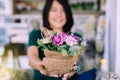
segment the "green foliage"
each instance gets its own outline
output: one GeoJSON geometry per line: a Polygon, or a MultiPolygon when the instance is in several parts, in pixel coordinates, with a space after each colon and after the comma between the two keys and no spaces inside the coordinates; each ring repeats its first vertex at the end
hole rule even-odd
{"type": "MultiPolygon", "coordinates": [[[[83,46],[81,43],[83,42],[81,42],[82,40],[82,36],[78,34],[72,34],[66,35],[68,39],[69,38],[68,40],[66,39],[68,42],[67,44],[67,42],[63,42],[61,45],[57,45],[52,41],[51,37],[52,36],[56,36],[57,34],[57,33],[53,31],[49,32],[51,33],[51,36],[37,41],[38,45],[38,46],[41,50],[48,49],[49,50],[58,52],[64,55],[64,56],[69,54],[69,55],[73,56],[77,54],[80,54],[82,49],[82,45],[83,46]],[[72,40],[75,40],[78,41],[77,44],[74,44],[75,42],[73,44],[72,40]],[[69,40],[70,38],[71,40],[69,40]],[[70,37],[71,36],[73,37],[70,37]],[[69,42],[70,41],[72,42],[69,42]],[[73,45],[70,45],[71,44],[73,45]]],[[[63,37],[65,36],[61,36],[59,35],[57,36],[63,37]]],[[[58,38],[59,37],[55,38],[57,41],[58,38]]],[[[63,35],[65,35],[64,33],[63,35]]]]}

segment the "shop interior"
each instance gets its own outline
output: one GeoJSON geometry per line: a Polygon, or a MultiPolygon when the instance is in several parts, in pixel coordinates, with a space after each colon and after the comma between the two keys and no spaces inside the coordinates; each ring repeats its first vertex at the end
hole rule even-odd
{"type": "MultiPolygon", "coordinates": [[[[29,80],[33,80],[33,68],[29,66],[28,61],[27,54],[28,40],[29,34],[32,30],[37,28],[33,25],[39,24],[38,28],[42,28],[42,11],[44,6],[45,0],[0,0],[0,69],[0,80],[11,80],[10,78],[12,77],[12,80],[29,80]],[[13,70],[16,76],[12,75],[10,69],[5,68],[5,66],[10,67],[17,67],[13,70]],[[11,51],[7,48],[11,48],[15,50],[16,51],[11,51]],[[3,61],[3,57],[7,57],[5,61],[3,61]],[[7,78],[9,79],[5,79],[5,77],[7,78]],[[5,76],[8,75],[8,77],[5,76]],[[18,68],[20,69],[15,69],[18,68]],[[23,75],[18,75],[21,74],[23,75]]],[[[113,14],[108,13],[113,12],[116,6],[118,0],[114,2],[114,0],[74,0],[69,0],[69,3],[71,7],[73,15],[74,21],[74,25],[72,29],[72,32],[76,32],[83,35],[83,40],[87,42],[89,44],[89,48],[93,50],[92,51],[90,55],[86,55],[91,58],[91,62],[93,60],[96,67],[98,71],[98,77],[102,77],[104,78],[97,79],[96,77],[96,80],[107,80],[106,76],[111,75],[118,75],[120,74],[120,70],[118,68],[119,64],[119,57],[117,57],[118,53],[120,52],[118,43],[119,38],[114,37],[113,34],[115,31],[112,31],[112,26],[111,30],[107,30],[109,25],[110,27],[110,22],[113,27],[116,22],[111,22],[118,19],[113,17],[111,18],[108,17],[113,14]],[[108,47],[113,45],[116,49],[110,47],[108,47]],[[102,75],[99,75],[99,72],[103,72],[102,75]],[[113,53],[116,52],[115,56],[111,53],[113,53]],[[109,8],[107,7],[111,5],[111,7],[109,8]],[[113,42],[115,38],[116,42],[113,42]],[[110,8],[115,7],[111,10],[110,8]],[[113,56],[115,58],[110,58],[113,56]],[[108,19],[112,19],[109,23],[110,20],[108,19]],[[111,54],[109,56],[108,52],[109,53],[111,54]],[[112,39],[109,41],[107,40],[112,39]],[[113,1],[113,5],[112,2],[112,1],[113,1]],[[94,56],[95,58],[92,57],[94,56]]],[[[120,33],[116,33],[117,36],[120,33]]],[[[116,76],[112,76],[113,79],[116,76]]],[[[119,28],[117,26],[116,30],[119,28]]],[[[116,79],[114,80],[118,80],[120,79],[116,79]]],[[[118,24],[115,25],[118,26],[118,24]]]]}

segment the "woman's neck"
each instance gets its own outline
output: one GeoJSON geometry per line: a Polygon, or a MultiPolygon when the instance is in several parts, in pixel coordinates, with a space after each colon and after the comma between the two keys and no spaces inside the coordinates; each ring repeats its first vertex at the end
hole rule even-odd
{"type": "Polygon", "coordinates": [[[54,29],[52,30],[58,33],[58,34],[64,31],[61,29],[54,29]]]}

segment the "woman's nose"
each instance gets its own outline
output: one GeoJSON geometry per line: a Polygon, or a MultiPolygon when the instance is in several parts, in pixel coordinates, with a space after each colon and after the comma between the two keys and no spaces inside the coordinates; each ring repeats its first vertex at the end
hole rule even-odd
{"type": "Polygon", "coordinates": [[[61,17],[62,15],[62,11],[57,11],[57,16],[61,17]]]}

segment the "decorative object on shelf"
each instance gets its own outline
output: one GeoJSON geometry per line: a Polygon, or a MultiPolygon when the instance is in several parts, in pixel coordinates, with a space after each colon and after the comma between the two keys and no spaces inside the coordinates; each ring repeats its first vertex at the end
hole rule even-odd
{"type": "Polygon", "coordinates": [[[0,2],[0,10],[1,10],[5,9],[5,5],[1,0],[0,2]]]}
{"type": "Polygon", "coordinates": [[[97,75],[96,80],[120,80],[120,75],[115,73],[116,72],[98,72],[97,75]]]}
{"type": "Polygon", "coordinates": [[[15,48],[11,42],[11,35],[10,37],[10,43],[3,48],[5,48],[4,52],[2,56],[2,62],[0,68],[0,80],[24,80],[22,79],[23,77],[23,73],[20,67],[20,63],[19,62],[17,49],[15,48]]]}
{"type": "Polygon", "coordinates": [[[0,0],[0,16],[2,13],[3,15],[6,7],[4,1],[0,0]]]}
{"type": "Polygon", "coordinates": [[[37,0],[33,1],[29,0],[18,0],[20,1],[15,0],[14,2],[15,6],[14,11],[16,13],[29,12],[31,12],[36,11],[34,12],[38,11],[42,11],[43,9],[44,4],[44,0],[37,0]]]}
{"type": "Polygon", "coordinates": [[[87,41],[88,40],[94,40],[95,38],[95,25],[96,19],[94,15],[78,15],[74,16],[75,20],[75,24],[73,28],[73,32],[76,32],[82,35],[83,40],[87,41]]]}
{"type": "Polygon", "coordinates": [[[106,8],[106,0],[100,0],[100,7],[101,11],[105,12],[106,8]]]}
{"type": "Polygon", "coordinates": [[[99,9],[98,5],[99,7],[98,0],[73,0],[75,1],[71,0],[68,2],[70,3],[73,10],[74,12],[74,10],[77,11],[75,10],[86,11],[97,11],[99,9]]]}
{"type": "MultiPolygon", "coordinates": [[[[45,0],[14,0],[14,3],[13,4],[15,5],[14,10],[14,14],[40,14],[40,13],[43,9],[45,2],[45,0]]],[[[82,12],[86,11],[90,11],[90,12],[94,11],[98,12],[100,9],[99,10],[100,5],[99,4],[99,0],[69,0],[70,5],[74,13],[75,12],[84,11],[82,12]]]]}
{"type": "Polygon", "coordinates": [[[100,15],[98,19],[98,23],[96,27],[96,38],[95,36],[96,42],[96,51],[100,53],[102,53],[101,55],[104,56],[102,55],[104,50],[104,43],[105,31],[105,27],[106,23],[105,19],[106,21],[105,17],[106,18],[105,14],[101,14],[103,15],[100,15]]]}
{"type": "Polygon", "coordinates": [[[18,2],[16,5],[17,12],[18,11],[28,11],[33,9],[31,8],[33,8],[31,4],[24,2],[20,1],[22,2],[18,2]]]}
{"type": "Polygon", "coordinates": [[[0,25],[0,47],[2,47],[6,44],[8,43],[8,38],[5,27],[1,27],[0,25]]]}

